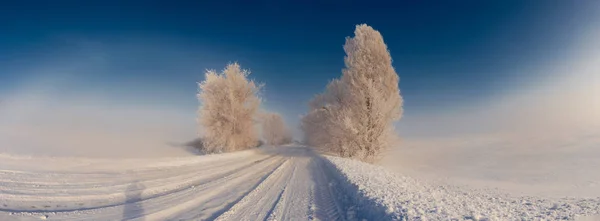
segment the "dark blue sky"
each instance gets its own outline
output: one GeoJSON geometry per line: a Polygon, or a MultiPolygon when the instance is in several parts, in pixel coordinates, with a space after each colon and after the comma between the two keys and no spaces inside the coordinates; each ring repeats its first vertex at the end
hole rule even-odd
{"type": "Polygon", "coordinates": [[[367,23],[381,32],[388,46],[401,81],[400,85],[407,115],[434,110],[445,109],[486,99],[539,77],[540,73],[526,71],[564,58],[581,31],[587,29],[598,10],[598,4],[593,1],[394,1],[387,2],[359,1],[293,1],[287,4],[280,1],[219,1],[215,3],[199,3],[204,1],[22,1],[0,3],[0,93],[8,94],[37,79],[50,79],[58,85],[45,85],[60,94],[90,93],[120,102],[167,105],[196,112],[196,82],[202,80],[204,69],[221,69],[232,60],[253,71],[252,78],[266,84],[264,94],[266,107],[283,113],[292,121],[306,111],[306,102],[316,93],[320,93],[330,79],[340,76],[343,64],[345,36],[352,36],[355,24],[367,23]]]}

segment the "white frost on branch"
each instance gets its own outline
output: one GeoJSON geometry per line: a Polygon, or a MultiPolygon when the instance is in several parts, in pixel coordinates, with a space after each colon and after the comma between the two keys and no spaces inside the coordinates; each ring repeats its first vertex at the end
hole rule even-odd
{"type": "Polygon", "coordinates": [[[396,140],[393,123],[401,118],[403,101],[398,86],[399,78],[392,65],[392,59],[380,33],[369,26],[364,24],[356,26],[354,38],[347,38],[344,47],[346,53],[345,64],[341,78],[330,81],[324,93],[317,95],[309,104],[309,113],[303,117],[301,126],[305,134],[306,142],[323,150],[345,157],[355,158],[370,162],[375,161],[383,150],[391,145],[391,141],[396,140]]]}
{"type": "Polygon", "coordinates": [[[201,104],[199,112],[198,122],[204,131],[203,144],[204,151],[208,153],[221,152],[227,152],[246,149],[251,147],[255,147],[258,143],[258,134],[255,128],[256,117],[261,100],[258,93],[262,85],[258,85],[253,81],[248,79],[249,71],[241,69],[240,64],[234,63],[228,65],[220,74],[213,70],[207,70],[204,81],[199,83],[199,92],[197,96],[201,104]]]}

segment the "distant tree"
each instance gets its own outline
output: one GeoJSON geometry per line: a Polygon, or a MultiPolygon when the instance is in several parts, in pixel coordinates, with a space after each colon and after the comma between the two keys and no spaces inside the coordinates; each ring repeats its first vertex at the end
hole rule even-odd
{"type": "Polygon", "coordinates": [[[267,113],[263,115],[262,124],[262,133],[264,139],[268,145],[279,145],[291,143],[292,139],[291,133],[280,115],[275,113],[267,113]]]}
{"type": "Polygon", "coordinates": [[[328,84],[324,93],[316,95],[309,103],[309,113],[302,118],[301,123],[301,128],[305,134],[304,143],[319,148],[324,151],[333,152],[337,153],[342,156],[345,156],[345,149],[343,142],[345,134],[342,134],[340,122],[337,118],[336,113],[337,115],[345,97],[344,92],[345,89],[340,80],[335,79],[328,84]]]}
{"type": "Polygon", "coordinates": [[[392,59],[380,33],[369,26],[364,24],[356,26],[354,38],[347,38],[344,47],[346,53],[345,66],[341,79],[330,82],[324,93],[316,96],[309,104],[309,112],[302,120],[302,128],[305,134],[307,143],[344,157],[356,158],[369,162],[375,161],[381,152],[390,146],[390,142],[395,136],[393,123],[401,118],[403,101],[398,87],[399,77],[392,66],[392,59]]]}
{"type": "Polygon", "coordinates": [[[228,65],[220,74],[213,70],[208,70],[205,75],[205,80],[199,83],[199,89],[198,98],[201,104],[199,111],[198,121],[204,132],[203,143],[204,151],[209,153],[220,152],[227,152],[245,149],[257,146],[258,142],[258,134],[254,127],[256,121],[257,113],[261,100],[258,94],[262,86],[247,78],[250,72],[242,69],[239,64],[235,63],[228,65]]]}

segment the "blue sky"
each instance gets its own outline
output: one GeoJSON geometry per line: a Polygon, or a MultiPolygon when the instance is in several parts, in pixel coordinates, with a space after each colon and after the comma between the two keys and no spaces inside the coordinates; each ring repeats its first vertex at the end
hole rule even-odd
{"type": "Polygon", "coordinates": [[[342,1],[337,2],[301,1],[286,3],[279,1],[223,1],[208,3],[201,1],[46,1],[19,1],[14,3],[0,2],[0,100],[35,91],[47,97],[49,103],[59,104],[74,97],[103,100],[109,107],[124,106],[177,109],[193,122],[198,103],[195,97],[197,82],[202,80],[205,69],[221,69],[229,62],[236,61],[252,72],[251,78],[266,84],[264,108],[283,113],[287,121],[296,128],[299,116],[307,110],[306,103],[315,94],[321,92],[330,79],[340,76],[344,57],[342,46],[347,36],[351,36],[356,24],[367,23],[381,32],[393,58],[394,65],[401,79],[400,86],[405,102],[405,120],[423,113],[458,110],[527,88],[531,83],[551,76],[552,72],[541,72],[569,58],[580,49],[578,39],[598,24],[599,4],[595,1],[464,1],[456,2],[410,1],[370,2],[342,1]]]}

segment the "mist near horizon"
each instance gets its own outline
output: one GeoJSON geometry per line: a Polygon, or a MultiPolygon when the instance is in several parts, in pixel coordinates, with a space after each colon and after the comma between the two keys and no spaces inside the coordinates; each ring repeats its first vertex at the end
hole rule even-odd
{"type": "MultiPolygon", "coordinates": [[[[166,104],[160,105],[155,102],[139,102],[145,99],[135,95],[100,92],[97,88],[80,88],[76,94],[63,89],[75,85],[64,72],[54,71],[60,74],[53,74],[26,82],[9,93],[4,93],[0,105],[1,152],[31,155],[76,155],[95,157],[150,155],[162,156],[181,155],[185,152],[168,144],[188,141],[197,137],[198,131],[195,120],[197,110],[192,105],[187,108],[166,104]]],[[[514,80],[513,84],[508,83],[502,92],[489,99],[477,101],[461,106],[433,106],[433,110],[416,111],[407,104],[408,111],[397,125],[403,140],[443,140],[438,146],[451,148],[450,141],[467,141],[489,139],[513,143],[512,148],[532,148],[556,144],[589,136],[596,136],[600,127],[600,69],[600,48],[595,33],[581,36],[572,54],[564,55],[564,60],[548,61],[537,65],[537,70],[525,70],[543,77],[527,81],[514,80]]],[[[97,66],[76,60],[75,64],[85,63],[73,71],[97,66]]],[[[301,134],[295,132],[296,139],[301,139],[301,134]]],[[[43,71],[49,71],[45,65],[43,71]]]]}
{"type": "Polygon", "coordinates": [[[400,144],[388,151],[380,164],[394,171],[427,179],[445,180],[457,184],[464,184],[481,188],[498,188],[516,195],[530,194],[554,197],[561,196],[576,196],[585,197],[600,196],[600,177],[594,168],[600,168],[600,41],[600,33],[592,32],[587,35],[580,36],[572,54],[567,54],[555,61],[548,61],[533,71],[545,77],[525,82],[515,82],[515,86],[506,89],[492,98],[465,106],[449,109],[431,110],[421,114],[407,115],[398,125],[402,140],[400,144]]]}
{"type": "MultiPolygon", "coordinates": [[[[203,80],[203,71],[207,69],[221,69],[229,62],[237,61],[252,72],[250,78],[266,84],[262,109],[281,113],[294,132],[295,139],[303,139],[298,127],[300,115],[307,111],[307,101],[322,89],[330,79],[341,75],[344,33],[337,33],[334,37],[322,36],[329,45],[314,44],[322,48],[325,57],[300,54],[271,62],[268,58],[279,53],[270,47],[260,51],[259,45],[242,47],[240,41],[230,47],[210,44],[206,39],[196,42],[184,37],[126,35],[106,39],[80,35],[58,35],[42,50],[16,55],[33,55],[29,60],[9,59],[2,68],[5,78],[0,84],[0,153],[35,155],[73,155],[105,157],[149,155],[164,156],[186,154],[168,144],[191,141],[199,135],[196,117],[198,107],[196,82],[203,80]],[[317,60],[323,60],[327,65],[319,63],[311,66],[317,60]],[[329,39],[338,39],[332,44],[329,39]]],[[[393,30],[381,30],[385,41],[393,41],[390,51],[400,78],[400,90],[406,102],[404,116],[395,126],[404,142],[392,148],[402,150],[408,142],[451,149],[460,144],[476,143],[482,140],[493,143],[477,146],[482,149],[498,147],[497,143],[504,143],[503,147],[523,151],[534,148],[546,148],[559,145],[568,146],[575,141],[597,136],[600,120],[600,36],[595,28],[599,23],[598,15],[594,15],[562,38],[570,46],[547,52],[556,55],[523,61],[523,65],[497,71],[473,67],[471,75],[456,75],[439,70],[428,76],[418,76],[436,69],[415,72],[413,65],[402,50],[403,41],[388,37],[393,30]],[[448,80],[443,86],[446,90],[432,90],[443,80],[448,80]],[[450,102],[446,97],[461,97],[460,102],[450,102]],[[488,75],[500,75],[506,79],[493,78],[488,75]],[[480,79],[471,79],[476,76],[485,76],[480,79]],[[480,88],[469,85],[482,84],[480,88]]],[[[446,65],[436,59],[432,64],[446,65]]],[[[296,46],[306,43],[289,41],[296,46]]],[[[430,61],[421,57],[419,62],[426,63],[430,61]]]]}
{"type": "MultiPolygon", "coordinates": [[[[3,97],[0,107],[1,152],[32,155],[78,155],[96,157],[151,155],[182,155],[181,150],[167,144],[175,142],[184,142],[194,139],[198,132],[195,120],[196,110],[167,105],[145,104],[120,100],[117,96],[82,90],[75,95],[51,92],[53,85],[62,85],[58,82],[49,80],[35,84],[25,85],[3,97]]],[[[439,147],[450,146],[449,140],[470,140],[493,139],[514,143],[513,147],[526,148],[555,144],[588,136],[596,136],[600,127],[600,74],[598,47],[590,41],[583,44],[588,50],[582,50],[570,60],[542,67],[536,72],[547,72],[545,79],[537,79],[505,91],[491,99],[461,107],[440,107],[420,113],[408,112],[397,125],[403,140],[433,140],[445,138],[439,147]]]]}
{"type": "Polygon", "coordinates": [[[191,155],[185,144],[197,138],[197,129],[193,110],[189,113],[182,112],[174,108],[168,107],[121,104],[100,99],[94,99],[89,96],[49,96],[42,94],[32,93],[28,94],[20,94],[2,102],[0,109],[0,154],[33,156],[113,158],[166,157],[191,155]]]}

